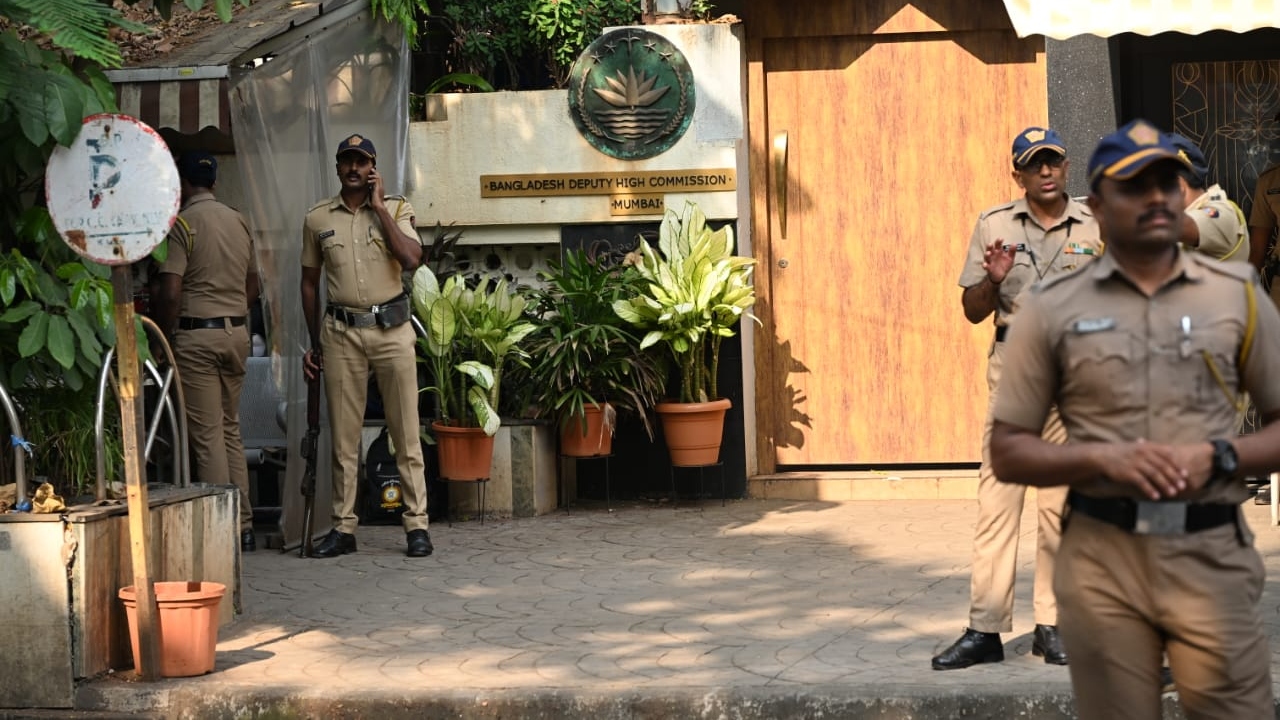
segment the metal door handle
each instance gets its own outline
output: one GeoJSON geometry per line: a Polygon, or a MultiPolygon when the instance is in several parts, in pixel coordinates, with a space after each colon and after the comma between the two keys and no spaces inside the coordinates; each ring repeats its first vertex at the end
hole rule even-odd
{"type": "Polygon", "coordinates": [[[771,157],[773,168],[774,191],[779,223],[780,239],[785,239],[787,234],[787,193],[788,181],[787,174],[788,152],[788,134],[785,130],[774,135],[772,142],[771,157]]]}

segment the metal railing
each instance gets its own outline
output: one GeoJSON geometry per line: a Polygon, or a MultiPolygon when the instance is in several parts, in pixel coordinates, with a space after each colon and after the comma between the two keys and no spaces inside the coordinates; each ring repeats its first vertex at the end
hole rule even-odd
{"type": "MultiPolygon", "coordinates": [[[[168,418],[171,435],[175,440],[173,451],[173,475],[178,487],[188,487],[191,481],[187,439],[188,433],[185,403],[171,346],[156,323],[146,316],[139,316],[148,337],[156,339],[165,356],[166,366],[163,373],[151,359],[144,362],[143,369],[159,389],[154,412],[148,412],[144,405],[144,417],[151,417],[145,440],[141,465],[145,465],[150,458],[162,416],[168,418]]],[[[115,349],[111,348],[107,351],[99,376],[95,421],[96,477],[95,497],[99,502],[107,499],[105,463],[105,415],[107,387],[116,387],[112,365],[115,349]]]]}
{"type": "Polygon", "coordinates": [[[3,405],[7,416],[11,435],[11,442],[14,449],[14,462],[16,482],[16,490],[15,505],[23,503],[27,498],[27,492],[25,472],[25,459],[26,443],[19,421],[16,407],[6,386],[0,381],[0,401],[3,405]]]}

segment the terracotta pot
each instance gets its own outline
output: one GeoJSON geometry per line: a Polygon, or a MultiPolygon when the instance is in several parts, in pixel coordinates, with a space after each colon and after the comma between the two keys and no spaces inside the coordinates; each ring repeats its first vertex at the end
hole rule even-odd
{"type": "Polygon", "coordinates": [[[718,462],[725,414],[732,404],[726,399],[719,399],[705,403],[688,403],[666,402],[659,403],[654,407],[662,420],[663,430],[673,467],[691,467],[712,465],[718,462]]]}
{"type": "MultiPolygon", "coordinates": [[[[185,677],[201,675],[213,671],[215,662],[220,601],[225,593],[225,585],[213,582],[185,582],[163,581],[153,583],[158,609],[157,619],[160,650],[160,676],[165,677],[185,677]]],[[[135,666],[140,666],[140,647],[135,586],[129,586],[119,590],[118,594],[125,606],[135,666]]]]}
{"type": "Polygon", "coordinates": [[[491,470],[494,442],[494,437],[486,435],[482,428],[470,427],[457,427],[433,422],[432,427],[435,432],[438,454],[440,478],[454,481],[463,481],[487,479],[491,476],[491,470]]]}
{"type": "Polygon", "coordinates": [[[585,406],[586,426],[584,432],[582,415],[575,415],[570,417],[560,431],[561,453],[566,456],[575,457],[597,457],[610,455],[612,451],[612,440],[615,421],[615,412],[612,406],[606,404],[602,407],[597,405],[585,406]]]}

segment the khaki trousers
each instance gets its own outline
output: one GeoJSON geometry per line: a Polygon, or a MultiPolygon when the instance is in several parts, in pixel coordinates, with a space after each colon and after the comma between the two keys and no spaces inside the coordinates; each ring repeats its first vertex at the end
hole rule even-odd
{"type": "MultiPolygon", "coordinates": [[[[984,429],[978,491],[979,513],[975,529],[971,583],[970,628],[982,632],[1003,633],[1012,632],[1015,576],[1020,523],[1027,487],[999,482],[991,469],[990,446],[996,390],[1002,370],[1003,343],[995,343],[988,366],[989,405],[984,429]]],[[[1053,591],[1054,561],[1060,541],[1061,514],[1065,503],[1067,487],[1036,488],[1037,514],[1037,546],[1033,600],[1035,624],[1057,625],[1057,606],[1053,591]]],[[[1055,407],[1046,422],[1042,437],[1051,442],[1065,443],[1066,433],[1055,407]]]]}
{"type": "Polygon", "coordinates": [[[175,335],[173,349],[181,383],[186,411],[193,472],[200,482],[211,484],[231,484],[237,488],[240,500],[240,530],[252,529],[253,516],[249,493],[248,471],[240,432],[239,409],[250,344],[247,326],[180,330],[175,335]]]}
{"type": "Polygon", "coordinates": [[[1257,606],[1264,586],[1264,566],[1242,517],[1240,534],[1232,524],[1186,535],[1138,536],[1079,513],[1069,515],[1059,555],[1055,585],[1060,603],[1060,631],[1071,662],[1069,668],[1080,720],[1159,720],[1161,716],[1161,684],[1159,677],[1163,651],[1167,653],[1182,707],[1189,720],[1232,720],[1274,717],[1268,643],[1257,606]]]}
{"type": "Polygon", "coordinates": [[[421,447],[415,336],[411,322],[389,329],[380,327],[352,328],[325,314],[320,340],[324,356],[324,382],[329,411],[332,445],[333,528],[345,533],[354,533],[358,523],[355,508],[359,466],[359,450],[366,406],[369,374],[372,369],[382,398],[387,426],[401,480],[405,503],[402,524],[406,532],[428,527],[424,464],[421,447]]]}

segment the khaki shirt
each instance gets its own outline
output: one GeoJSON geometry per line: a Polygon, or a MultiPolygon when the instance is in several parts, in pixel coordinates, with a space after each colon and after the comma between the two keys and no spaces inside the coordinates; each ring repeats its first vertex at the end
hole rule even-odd
{"type": "Polygon", "coordinates": [[[182,291],[179,316],[197,318],[244,317],[249,313],[245,285],[248,274],[256,273],[254,242],[243,215],[217,200],[211,193],[198,193],[184,204],[168,236],[168,252],[166,260],[160,265],[159,272],[182,276],[182,291]]]}
{"type": "MultiPolygon", "coordinates": [[[[1235,436],[1236,409],[1205,360],[1206,350],[1233,394],[1246,389],[1263,416],[1280,409],[1280,315],[1264,297],[1252,266],[1214,261],[1200,254],[1179,251],[1174,274],[1150,299],[1134,287],[1111,257],[1105,256],[1086,270],[1043,283],[1025,297],[1020,315],[1005,344],[1005,368],[992,416],[1020,428],[1042,428],[1051,406],[1058,406],[1070,443],[1152,441],[1174,443],[1202,442],[1235,436]],[[1241,379],[1238,359],[1247,319],[1245,282],[1256,286],[1256,331],[1241,379]]],[[[1243,482],[1213,483],[1187,498],[1197,502],[1241,502],[1248,496],[1243,482]]],[[[1097,497],[1119,496],[1140,497],[1131,487],[1100,478],[1076,485],[1082,493],[1097,497]]]]}
{"type": "MultiPolygon", "coordinates": [[[[316,205],[308,211],[304,223],[301,265],[308,268],[324,267],[329,303],[350,308],[366,308],[389,301],[403,292],[402,268],[391,252],[377,215],[367,201],[354,212],[348,209],[338,195],[316,205]]],[[[411,237],[417,237],[412,206],[402,196],[387,196],[384,201],[399,227],[411,237]]]]}
{"type": "Polygon", "coordinates": [[[1199,229],[1199,244],[1197,250],[1207,256],[1220,260],[1231,260],[1248,263],[1249,258],[1248,233],[1243,212],[1227,195],[1221,187],[1216,184],[1209,188],[1185,209],[1186,214],[1193,219],[1199,229]]]}
{"type": "Polygon", "coordinates": [[[1277,218],[1280,214],[1280,164],[1262,172],[1258,179],[1254,195],[1252,211],[1248,223],[1249,227],[1273,228],[1277,226],[1277,218]]]}
{"type": "Polygon", "coordinates": [[[1026,197],[988,209],[981,213],[973,231],[958,284],[964,288],[972,287],[987,277],[982,265],[986,247],[997,238],[1017,247],[1014,264],[999,288],[999,299],[995,320],[997,326],[1007,326],[1015,315],[1022,291],[1039,281],[1073,270],[1100,255],[1103,249],[1098,227],[1087,206],[1069,197],[1064,216],[1049,228],[1043,228],[1031,212],[1026,197]]]}

